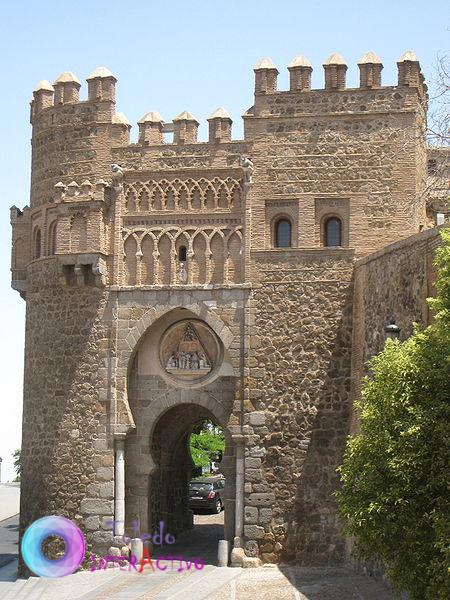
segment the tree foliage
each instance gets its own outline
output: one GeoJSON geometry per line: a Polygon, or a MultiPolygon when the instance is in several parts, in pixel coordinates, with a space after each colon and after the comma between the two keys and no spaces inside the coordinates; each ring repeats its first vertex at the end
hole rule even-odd
{"type": "Polygon", "coordinates": [[[20,481],[21,471],[21,449],[16,449],[13,453],[12,455],[14,460],[13,464],[15,472],[16,472],[16,477],[14,481],[20,481]]]}
{"type": "Polygon", "coordinates": [[[217,460],[217,457],[223,453],[225,446],[225,438],[222,430],[209,421],[205,421],[198,433],[191,433],[189,443],[192,458],[196,466],[209,467],[211,462],[217,460]]]}
{"type": "Polygon", "coordinates": [[[395,586],[408,592],[412,600],[442,600],[450,598],[448,574],[448,544],[450,537],[449,486],[450,356],[450,228],[442,231],[443,244],[437,252],[437,298],[429,302],[436,313],[435,322],[423,330],[418,330],[403,343],[387,340],[384,350],[371,360],[372,379],[366,378],[362,392],[360,433],[349,438],[341,470],[342,489],[338,494],[341,515],[346,523],[346,532],[355,537],[357,551],[363,558],[378,557],[386,567],[388,575],[395,586]]]}

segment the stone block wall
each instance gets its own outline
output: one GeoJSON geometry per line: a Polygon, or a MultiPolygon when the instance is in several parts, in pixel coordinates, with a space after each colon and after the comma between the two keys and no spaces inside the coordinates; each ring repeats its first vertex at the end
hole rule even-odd
{"type": "Polygon", "coordinates": [[[301,251],[253,252],[255,288],[251,300],[250,348],[247,361],[245,433],[245,549],[249,556],[260,556],[267,562],[296,559],[306,564],[318,564],[341,560],[343,543],[336,515],[336,504],[332,496],[338,482],[335,470],[340,461],[349,423],[351,331],[352,311],[352,251],[336,249],[325,251],[301,251]]]}
{"type": "MultiPolygon", "coordinates": [[[[393,318],[401,330],[400,340],[406,339],[413,331],[414,322],[426,326],[431,322],[432,315],[426,299],[434,295],[434,282],[436,274],[434,263],[435,250],[440,244],[439,226],[425,231],[393,244],[356,262],[355,267],[355,288],[353,314],[352,387],[352,403],[359,397],[362,379],[367,373],[367,361],[382,349],[386,338],[385,328],[389,320],[393,318]]],[[[356,430],[358,426],[358,412],[354,411],[352,428],[356,430]]]]}
{"type": "Polygon", "coordinates": [[[28,525],[41,516],[51,514],[63,515],[73,520],[84,529],[89,546],[95,541],[104,547],[108,533],[102,534],[99,520],[103,516],[113,514],[113,476],[114,454],[107,441],[108,406],[99,394],[99,389],[106,387],[101,368],[106,357],[109,346],[107,318],[101,321],[107,311],[107,294],[96,287],[65,288],[60,285],[55,257],[37,260],[28,268],[28,291],[26,317],[26,338],[22,446],[21,505],[20,518],[21,534],[28,525]]]}

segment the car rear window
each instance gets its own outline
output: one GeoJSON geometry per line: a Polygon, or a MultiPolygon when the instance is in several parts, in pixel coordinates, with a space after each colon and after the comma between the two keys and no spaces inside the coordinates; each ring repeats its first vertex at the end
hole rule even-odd
{"type": "Polygon", "coordinates": [[[213,487],[214,486],[210,483],[193,482],[189,484],[190,490],[201,491],[211,491],[213,487]]]}

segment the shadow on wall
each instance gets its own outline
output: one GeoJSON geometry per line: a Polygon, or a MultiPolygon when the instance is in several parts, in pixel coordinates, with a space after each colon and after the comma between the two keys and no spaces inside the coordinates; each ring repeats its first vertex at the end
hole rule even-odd
{"type": "Polygon", "coordinates": [[[351,411],[350,398],[351,351],[353,288],[353,282],[348,287],[342,306],[342,316],[337,323],[333,344],[327,343],[326,335],[330,333],[330,329],[324,331],[316,346],[316,353],[329,349],[331,354],[325,378],[316,389],[305,390],[319,401],[313,404],[317,411],[312,422],[308,423],[309,412],[297,415],[297,422],[303,435],[299,442],[299,450],[305,457],[296,461],[299,474],[295,483],[296,490],[291,510],[285,514],[286,535],[282,551],[283,560],[295,560],[305,565],[325,565],[342,564],[344,560],[345,542],[337,514],[337,502],[333,495],[339,484],[339,479],[336,469],[341,464],[347,436],[349,432],[351,411]]]}

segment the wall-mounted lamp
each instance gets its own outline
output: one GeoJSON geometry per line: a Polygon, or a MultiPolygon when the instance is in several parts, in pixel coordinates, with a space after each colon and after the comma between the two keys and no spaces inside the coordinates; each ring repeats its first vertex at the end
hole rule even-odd
{"type": "Polygon", "coordinates": [[[388,322],[385,328],[386,338],[397,340],[400,338],[401,329],[396,325],[395,320],[395,319],[391,318],[388,322]]]}

